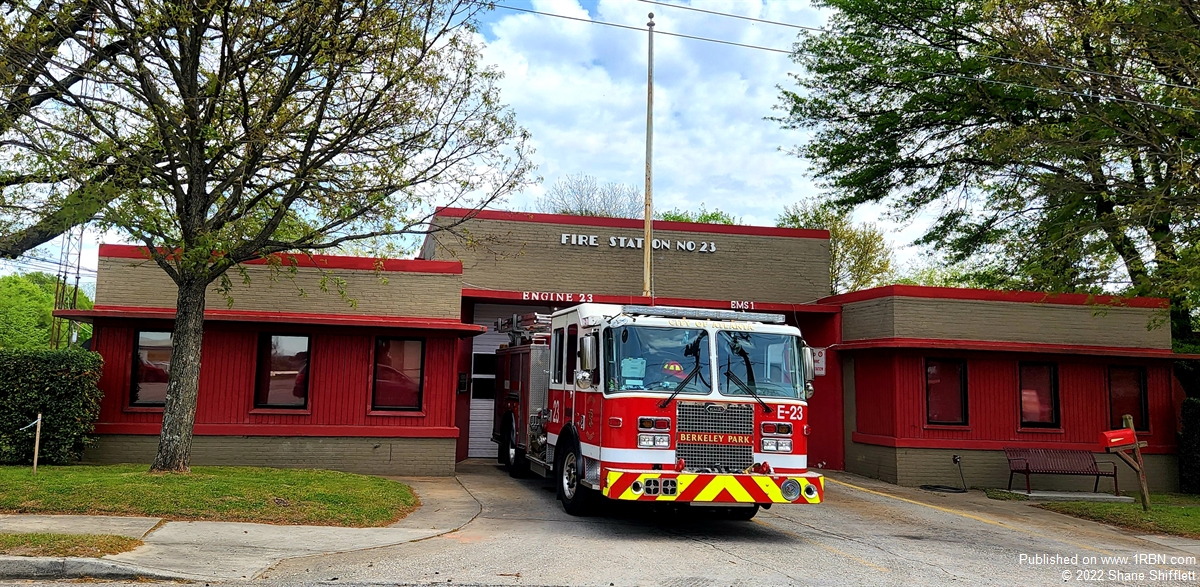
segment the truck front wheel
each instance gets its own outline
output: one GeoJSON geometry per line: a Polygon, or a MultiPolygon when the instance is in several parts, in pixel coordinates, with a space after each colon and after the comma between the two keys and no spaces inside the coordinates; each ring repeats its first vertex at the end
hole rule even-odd
{"type": "Polygon", "coordinates": [[[563,439],[568,441],[565,446],[561,445],[558,447],[555,471],[558,498],[562,502],[564,509],[569,515],[582,516],[590,515],[593,511],[595,499],[594,492],[582,484],[582,480],[584,473],[584,464],[578,443],[572,439],[563,439]]]}
{"type": "Polygon", "coordinates": [[[507,431],[505,443],[506,456],[508,461],[508,468],[510,477],[517,478],[521,478],[526,477],[529,471],[529,463],[523,450],[518,447],[517,443],[515,427],[510,419],[509,423],[506,427],[507,431]]]}

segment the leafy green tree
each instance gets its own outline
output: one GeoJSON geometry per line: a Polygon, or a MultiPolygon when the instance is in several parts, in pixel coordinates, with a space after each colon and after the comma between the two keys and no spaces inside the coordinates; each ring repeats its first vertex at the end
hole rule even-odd
{"type": "Polygon", "coordinates": [[[116,190],[137,181],[113,154],[114,137],[107,137],[83,122],[87,114],[80,106],[80,96],[102,93],[93,80],[127,48],[123,40],[95,34],[102,25],[97,17],[98,4],[91,0],[41,0],[36,2],[18,1],[4,3],[4,16],[0,29],[0,133],[4,164],[0,164],[0,257],[14,258],[80,224],[88,222],[116,195],[116,190]]]}
{"type": "Polygon", "coordinates": [[[826,202],[798,203],[788,207],[775,221],[779,227],[824,229],[830,232],[830,251],[831,293],[836,294],[888,284],[893,276],[893,253],[882,233],[874,223],[854,224],[847,210],[838,208],[826,202]]]}
{"type": "Polygon", "coordinates": [[[397,0],[389,2],[326,0],[215,0],[207,3],[150,1],[132,4],[119,0],[94,0],[103,43],[123,43],[124,53],[96,76],[97,91],[78,99],[89,129],[114,141],[112,153],[140,179],[103,210],[99,227],[122,232],[148,248],[148,255],[178,286],[171,359],[159,446],[152,471],[188,471],[198,392],[205,299],[211,283],[228,295],[232,290],[231,270],[248,280],[241,263],[267,257],[275,267],[292,266],[286,257],[358,244],[386,257],[402,235],[453,229],[453,225],[430,227],[434,204],[481,208],[525,185],[531,170],[525,132],[498,98],[497,71],[482,65],[472,19],[486,5],[469,0],[397,0]]]}
{"type": "MultiPolygon", "coordinates": [[[[69,329],[63,326],[58,333],[58,345],[54,345],[52,313],[55,307],[56,283],[61,283],[54,275],[38,272],[0,277],[0,349],[43,349],[55,346],[66,346],[70,342],[69,329]]],[[[73,287],[66,287],[67,300],[75,299],[77,308],[89,309],[93,306],[90,299],[82,290],[75,298],[73,287]]],[[[81,341],[90,338],[91,325],[79,325],[77,340],[81,341]]]]}
{"type": "Polygon", "coordinates": [[[1170,297],[1173,333],[1178,338],[1191,338],[1194,304],[1188,293],[1200,289],[1199,206],[1200,96],[1194,65],[1200,55],[1200,21],[1189,0],[1048,1],[1016,0],[827,0],[821,4],[832,11],[826,32],[802,35],[793,58],[803,71],[794,76],[798,89],[783,91],[781,122],[788,128],[812,130],[811,139],[798,148],[840,206],[882,201],[904,219],[928,211],[939,218],[919,242],[933,245],[953,263],[969,260],[980,265],[995,284],[1049,291],[1106,291],[1170,297]]]}
{"type": "Polygon", "coordinates": [[[715,208],[711,210],[707,209],[705,205],[701,204],[700,209],[696,211],[683,210],[678,208],[666,211],[660,212],[655,215],[658,220],[668,221],[713,224],[736,225],[742,224],[741,218],[715,208]]]}

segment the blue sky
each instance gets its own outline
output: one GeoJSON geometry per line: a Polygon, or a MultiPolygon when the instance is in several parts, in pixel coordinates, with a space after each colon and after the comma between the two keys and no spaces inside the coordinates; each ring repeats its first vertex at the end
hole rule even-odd
{"type": "MultiPolygon", "coordinates": [[[[515,110],[518,122],[531,132],[535,163],[544,182],[510,198],[502,208],[533,211],[536,198],[559,177],[580,172],[643,189],[647,42],[644,29],[649,11],[655,13],[656,29],[786,50],[795,42],[798,30],[629,0],[497,0],[498,4],[642,28],[634,31],[496,8],[483,14],[478,25],[484,60],[504,72],[500,97],[515,110]]],[[[820,196],[805,161],[785,152],[806,138],[799,132],[783,130],[767,117],[778,115],[779,87],[792,85],[789,74],[798,70],[788,55],[659,35],[655,36],[654,189],[656,210],[718,208],[740,217],[745,224],[772,225],[786,205],[820,196]]],[[[709,10],[808,26],[823,26],[824,15],[804,0],[692,0],[685,4],[709,10]]],[[[857,209],[855,219],[881,223],[903,263],[916,253],[904,246],[919,234],[920,226],[899,226],[887,220],[880,206],[857,209]]],[[[95,268],[97,235],[88,233],[83,266],[95,268]]],[[[57,246],[47,245],[37,253],[46,258],[58,258],[57,246]]],[[[114,234],[103,239],[115,243],[114,234]]]]}

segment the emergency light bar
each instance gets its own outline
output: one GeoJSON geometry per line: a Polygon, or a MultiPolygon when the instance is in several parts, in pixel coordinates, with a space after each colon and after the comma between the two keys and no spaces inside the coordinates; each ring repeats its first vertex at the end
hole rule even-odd
{"type": "Polygon", "coordinates": [[[657,316],[669,318],[680,318],[702,320],[732,320],[749,321],[776,324],[784,324],[786,319],[784,315],[727,310],[661,307],[634,305],[627,305],[623,307],[624,313],[634,315],[657,316]]]}
{"type": "Polygon", "coordinates": [[[550,332],[551,317],[547,314],[530,313],[521,315],[515,314],[508,318],[501,318],[495,321],[495,328],[497,332],[506,333],[529,333],[550,332]]]}

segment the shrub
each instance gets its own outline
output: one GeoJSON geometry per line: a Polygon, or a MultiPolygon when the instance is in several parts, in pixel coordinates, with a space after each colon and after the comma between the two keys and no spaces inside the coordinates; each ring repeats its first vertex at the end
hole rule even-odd
{"type": "Polygon", "coordinates": [[[1181,414],[1183,425],[1179,448],[1179,462],[1181,490],[1186,493],[1200,493],[1200,398],[1188,398],[1183,402],[1181,414]]]}
{"type": "Polygon", "coordinates": [[[18,431],[36,419],[38,412],[43,414],[40,454],[40,462],[63,463],[80,460],[99,414],[102,393],[97,386],[103,361],[98,354],[77,349],[58,350],[0,350],[0,464],[20,464],[33,462],[34,428],[18,431]]]}

